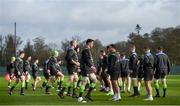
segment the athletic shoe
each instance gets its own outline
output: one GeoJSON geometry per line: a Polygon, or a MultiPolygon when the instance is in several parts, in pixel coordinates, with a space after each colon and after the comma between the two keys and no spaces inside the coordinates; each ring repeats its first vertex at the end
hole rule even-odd
{"type": "Polygon", "coordinates": [[[116,98],[112,101],[121,101],[121,97],[117,98],[116,98]]]}
{"type": "Polygon", "coordinates": [[[65,96],[61,93],[58,93],[58,95],[62,100],[64,97],[65,96]]]}
{"type": "Polygon", "coordinates": [[[7,93],[11,96],[12,95],[12,91],[10,91],[7,93]]]}
{"type": "Polygon", "coordinates": [[[78,100],[78,102],[82,102],[83,101],[83,97],[79,97],[78,100]]]}
{"type": "Polygon", "coordinates": [[[147,101],[153,101],[153,98],[151,97],[149,97],[143,100],[147,101]]]}
{"type": "Polygon", "coordinates": [[[114,94],[114,92],[112,91],[110,91],[105,95],[109,96],[113,96],[114,94]]]}

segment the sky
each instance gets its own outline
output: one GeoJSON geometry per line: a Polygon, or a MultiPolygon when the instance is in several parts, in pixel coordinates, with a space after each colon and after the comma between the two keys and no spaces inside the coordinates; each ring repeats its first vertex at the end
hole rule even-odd
{"type": "Polygon", "coordinates": [[[17,35],[21,37],[25,44],[26,40],[31,40],[39,36],[43,37],[47,43],[55,43],[60,45],[63,40],[67,39],[71,40],[72,36],[80,36],[81,40],[86,40],[87,38],[98,39],[105,45],[119,41],[123,41],[128,39],[128,34],[135,31],[135,27],[137,23],[142,27],[141,34],[146,33],[150,33],[154,28],[159,27],[163,28],[170,27],[174,27],[180,24],[180,0],[0,0],[0,34],[5,36],[10,33],[14,33],[14,22],[18,23],[17,24],[17,35]]]}

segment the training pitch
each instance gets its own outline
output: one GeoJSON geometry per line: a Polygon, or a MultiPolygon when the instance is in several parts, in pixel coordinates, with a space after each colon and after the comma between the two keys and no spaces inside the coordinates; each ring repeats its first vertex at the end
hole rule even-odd
{"type": "MultiPolygon", "coordinates": [[[[129,97],[131,94],[126,93],[122,93],[122,99],[123,100],[114,102],[109,100],[112,97],[106,95],[105,93],[99,92],[99,82],[98,85],[96,88],[96,91],[92,94],[94,101],[92,102],[87,102],[86,105],[180,105],[180,75],[171,75],[167,77],[167,82],[168,86],[167,93],[167,97],[165,98],[162,97],[158,98],[154,98],[154,101],[146,101],[142,100],[146,97],[146,93],[145,88],[143,83],[142,85],[141,92],[141,96],[137,98],[129,97]]],[[[30,85],[29,83],[29,88],[25,92],[26,95],[24,96],[20,96],[19,93],[20,88],[20,84],[17,86],[12,96],[9,96],[7,92],[8,92],[7,82],[4,77],[0,77],[0,105],[85,105],[77,102],[77,99],[73,99],[75,98],[65,96],[65,98],[64,99],[60,99],[57,95],[58,91],[57,93],[56,88],[52,89],[51,88],[52,95],[48,95],[44,93],[44,90],[40,88],[41,81],[40,84],[39,84],[36,91],[32,91],[31,83],[30,85]]],[[[153,88],[153,95],[155,95],[155,91],[153,88]]],[[[161,96],[162,94],[162,86],[161,88],[161,96]]],[[[84,95],[86,94],[85,92],[84,95]]]]}

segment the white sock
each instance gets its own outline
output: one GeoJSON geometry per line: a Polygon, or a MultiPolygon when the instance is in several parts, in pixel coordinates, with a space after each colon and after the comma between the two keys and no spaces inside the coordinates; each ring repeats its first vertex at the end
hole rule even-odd
{"type": "Polygon", "coordinates": [[[115,93],[113,97],[113,99],[116,99],[117,98],[117,94],[115,93]]]}
{"type": "Polygon", "coordinates": [[[120,93],[118,93],[117,98],[121,99],[121,97],[120,93]]]}

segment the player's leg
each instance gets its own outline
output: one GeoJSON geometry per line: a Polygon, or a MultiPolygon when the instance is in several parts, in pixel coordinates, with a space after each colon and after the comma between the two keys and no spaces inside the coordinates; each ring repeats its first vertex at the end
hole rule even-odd
{"type": "Polygon", "coordinates": [[[57,76],[58,78],[57,77],[58,81],[58,90],[61,90],[62,89],[62,85],[64,80],[64,76],[61,72],[61,76],[57,76]]]}
{"type": "Polygon", "coordinates": [[[153,100],[152,93],[152,89],[151,82],[152,81],[149,80],[145,81],[145,84],[148,97],[144,100],[151,101],[153,100]]]}
{"type": "Polygon", "coordinates": [[[131,93],[131,78],[129,74],[127,77],[127,89],[128,93],[131,93]]]}
{"type": "Polygon", "coordinates": [[[25,89],[27,90],[28,89],[28,85],[31,78],[30,74],[28,73],[26,74],[25,85],[25,89]]]}
{"type": "Polygon", "coordinates": [[[122,93],[125,93],[126,89],[126,78],[128,78],[123,76],[122,79],[122,93]]]}
{"type": "Polygon", "coordinates": [[[41,77],[37,76],[35,79],[35,81],[33,90],[36,90],[37,84],[40,80],[41,82],[41,77]]]}
{"type": "Polygon", "coordinates": [[[136,77],[132,77],[133,85],[134,94],[131,96],[134,97],[139,96],[138,86],[138,82],[136,77]]]}
{"type": "Polygon", "coordinates": [[[159,78],[161,77],[160,73],[156,71],[154,78],[154,85],[156,92],[155,98],[156,97],[160,97],[159,88],[159,78]]]}
{"type": "Polygon", "coordinates": [[[16,77],[16,79],[14,83],[15,84],[12,84],[11,88],[9,90],[8,94],[11,95],[12,95],[14,89],[20,81],[20,78],[18,77],[16,77]]]}
{"type": "Polygon", "coordinates": [[[163,97],[166,97],[167,84],[166,78],[166,74],[163,73],[161,80],[162,81],[163,89],[163,97]]]}
{"type": "Polygon", "coordinates": [[[85,87],[89,79],[88,76],[83,76],[82,84],[81,84],[79,93],[78,102],[82,102],[83,100],[83,94],[85,90],[85,87]]]}
{"type": "Polygon", "coordinates": [[[96,75],[94,73],[90,73],[89,76],[90,81],[91,80],[90,86],[87,94],[86,97],[88,100],[93,101],[92,97],[91,96],[92,93],[95,88],[97,81],[96,75]]]}
{"type": "Polygon", "coordinates": [[[112,86],[111,78],[110,75],[107,75],[107,80],[109,87],[109,92],[105,95],[109,96],[113,96],[114,94],[112,86]]]}
{"type": "Polygon", "coordinates": [[[73,83],[73,92],[72,96],[73,98],[77,98],[78,96],[76,94],[77,83],[79,79],[78,76],[79,75],[75,72],[72,74],[74,74],[73,83]]]}
{"type": "Polygon", "coordinates": [[[138,78],[138,90],[140,93],[141,88],[142,78],[138,78]]]}
{"type": "Polygon", "coordinates": [[[25,82],[25,76],[23,75],[22,74],[20,78],[21,80],[21,88],[20,95],[26,95],[24,94],[25,82]]]}
{"type": "Polygon", "coordinates": [[[120,91],[118,84],[118,80],[114,79],[113,78],[112,83],[114,94],[113,100],[116,101],[121,100],[120,91]]]}
{"type": "Polygon", "coordinates": [[[140,95],[138,89],[138,77],[137,79],[138,75],[137,70],[133,70],[133,74],[132,72],[131,77],[133,82],[133,86],[134,94],[130,96],[132,97],[136,97],[140,95]]]}
{"type": "Polygon", "coordinates": [[[121,92],[122,91],[123,81],[122,83],[122,78],[120,76],[117,81],[118,81],[118,85],[121,92]]]}

